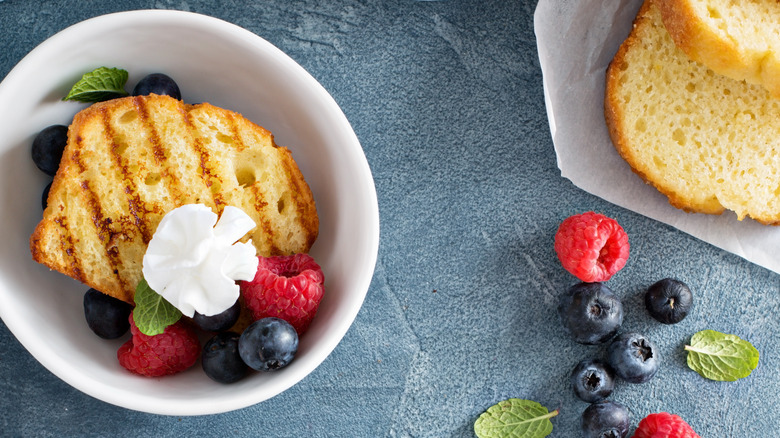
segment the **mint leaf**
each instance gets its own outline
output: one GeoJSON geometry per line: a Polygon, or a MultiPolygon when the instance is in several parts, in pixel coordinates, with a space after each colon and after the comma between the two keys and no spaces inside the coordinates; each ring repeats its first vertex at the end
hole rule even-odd
{"type": "Polygon", "coordinates": [[[758,366],[759,352],[752,344],[734,335],[726,334],[711,330],[703,330],[693,335],[690,344],[683,347],[688,351],[687,362],[688,366],[705,378],[720,381],[733,381],[747,376],[758,366]]]}
{"type": "Polygon", "coordinates": [[[474,430],[478,438],[540,438],[548,436],[552,432],[553,426],[549,419],[559,414],[557,410],[550,412],[542,405],[533,401],[513,398],[501,402],[487,409],[476,421],[474,425],[474,430]]]}
{"type": "Polygon", "coordinates": [[[166,327],[175,323],[180,319],[182,313],[155,291],[151,289],[145,279],[142,279],[137,286],[135,296],[135,308],[133,312],[133,318],[136,325],[141,332],[149,336],[152,336],[163,333],[166,327]]]}
{"type": "Polygon", "coordinates": [[[124,87],[128,79],[128,71],[117,68],[100,67],[83,75],[81,79],[73,86],[68,94],[63,100],[69,100],[87,103],[93,103],[112,99],[129,95],[125,90],[124,87]]]}

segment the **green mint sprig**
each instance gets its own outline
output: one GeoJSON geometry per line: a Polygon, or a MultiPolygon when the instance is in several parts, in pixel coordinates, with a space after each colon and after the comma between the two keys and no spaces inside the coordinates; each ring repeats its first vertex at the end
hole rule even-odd
{"type": "Polygon", "coordinates": [[[142,333],[149,336],[153,336],[164,332],[165,328],[177,322],[182,316],[181,312],[150,287],[145,279],[142,279],[137,286],[135,294],[135,307],[133,313],[133,319],[135,324],[142,333]]]}
{"type": "Polygon", "coordinates": [[[77,102],[92,103],[99,102],[126,96],[129,94],[124,88],[129,75],[126,70],[118,68],[100,67],[90,72],[85,73],[82,77],[71,89],[67,96],[62,100],[79,101],[77,102]]]}
{"type": "Polygon", "coordinates": [[[759,352],[752,344],[734,335],[721,333],[713,330],[703,330],[693,335],[690,344],[684,347],[688,353],[687,360],[688,366],[705,378],[718,381],[734,381],[748,376],[758,366],[759,352]]]}
{"type": "Polygon", "coordinates": [[[534,401],[513,398],[499,402],[486,410],[476,421],[474,425],[474,430],[478,438],[542,438],[548,436],[553,431],[553,424],[549,419],[559,414],[557,409],[549,413],[547,408],[534,401]]]}

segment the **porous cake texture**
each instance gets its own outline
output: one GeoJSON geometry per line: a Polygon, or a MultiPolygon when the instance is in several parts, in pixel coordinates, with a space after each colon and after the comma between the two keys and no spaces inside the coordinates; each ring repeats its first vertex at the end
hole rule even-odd
{"type": "Polygon", "coordinates": [[[691,59],[676,46],[663,24],[660,12],[653,0],[648,0],[642,6],[635,20],[633,29],[608,67],[606,78],[605,116],[611,139],[617,150],[637,174],[668,197],[671,205],[690,212],[720,214],[726,209],[734,211],[739,219],[749,217],[765,224],[778,224],[780,219],[780,100],[773,99],[763,87],[728,78],[691,59]]]}
{"type": "Polygon", "coordinates": [[[717,73],[764,86],[775,98],[780,97],[780,3],[776,0],[656,0],[661,13],[663,22],[675,43],[691,58],[707,66],[717,73]]]}

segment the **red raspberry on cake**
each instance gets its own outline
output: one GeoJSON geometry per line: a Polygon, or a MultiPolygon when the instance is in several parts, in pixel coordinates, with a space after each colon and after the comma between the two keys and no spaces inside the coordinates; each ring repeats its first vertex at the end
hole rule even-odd
{"type": "Polygon", "coordinates": [[[600,282],[607,281],[626,264],[629,254],[629,247],[628,236],[620,225],[613,219],[598,213],[588,212],[569,217],[561,223],[555,236],[554,248],[564,268],[583,282],[600,282]]]}
{"type": "Polygon", "coordinates": [[[632,438],[701,438],[692,428],[690,425],[677,415],[662,412],[649,415],[641,420],[632,438]]]}
{"type": "Polygon", "coordinates": [[[320,267],[310,255],[301,253],[288,256],[259,257],[258,269],[253,280],[240,282],[241,292],[247,307],[252,313],[255,320],[267,317],[275,317],[285,320],[295,328],[299,336],[306,332],[317,311],[320,302],[324,294],[324,276],[320,267]]]}
{"type": "Polygon", "coordinates": [[[158,377],[178,373],[194,365],[200,355],[200,344],[196,332],[189,326],[180,321],[165,328],[163,333],[152,336],[144,335],[134,323],[132,313],[129,319],[132,338],[120,347],[117,353],[118,360],[123,367],[134,373],[150,377],[158,377]]]}

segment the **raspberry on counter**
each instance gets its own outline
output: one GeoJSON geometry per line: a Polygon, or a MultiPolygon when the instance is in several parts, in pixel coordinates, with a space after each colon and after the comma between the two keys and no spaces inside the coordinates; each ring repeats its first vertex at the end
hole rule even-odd
{"type": "Polygon", "coordinates": [[[555,236],[554,248],[559,259],[566,270],[584,282],[600,282],[607,281],[626,264],[629,254],[629,246],[628,237],[626,233],[616,220],[595,212],[588,212],[582,214],[570,216],[561,223],[555,236]]]}
{"type": "Polygon", "coordinates": [[[677,415],[662,412],[649,415],[641,420],[632,438],[701,438],[692,428],[690,425],[677,415]]]}

